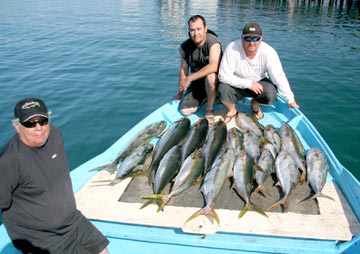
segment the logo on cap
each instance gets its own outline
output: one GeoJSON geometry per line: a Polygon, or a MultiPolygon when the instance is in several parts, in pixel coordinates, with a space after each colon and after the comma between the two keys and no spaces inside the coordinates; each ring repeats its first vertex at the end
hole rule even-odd
{"type": "Polygon", "coordinates": [[[24,110],[32,108],[38,106],[36,107],[40,107],[40,103],[38,102],[30,101],[32,102],[27,102],[24,104],[23,104],[21,108],[24,110]]]}

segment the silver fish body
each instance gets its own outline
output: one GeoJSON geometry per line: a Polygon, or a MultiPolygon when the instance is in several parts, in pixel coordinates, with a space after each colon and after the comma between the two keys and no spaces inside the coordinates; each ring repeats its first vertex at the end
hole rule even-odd
{"type": "Polygon", "coordinates": [[[214,203],[220,192],[226,180],[230,175],[233,168],[235,159],[235,155],[233,149],[228,147],[224,147],[220,152],[217,157],[212,166],[205,176],[202,184],[200,190],[204,197],[205,202],[205,206],[187,219],[186,223],[196,217],[200,215],[210,216],[214,219],[220,224],[220,220],[213,207],[214,203]]]}
{"type": "Polygon", "coordinates": [[[178,145],[186,136],[190,128],[190,120],[187,118],[182,118],[179,120],[174,122],[165,133],[158,142],[155,146],[151,165],[150,165],[148,177],[149,184],[153,184],[156,171],[161,160],[164,156],[174,145],[178,145]]]}
{"type": "Polygon", "coordinates": [[[199,148],[205,140],[207,135],[209,126],[208,124],[208,120],[205,118],[200,118],[192,125],[185,139],[181,149],[182,155],[182,161],[184,161],[191,153],[195,151],[195,149],[199,148]]]}
{"type": "Polygon", "coordinates": [[[144,168],[144,164],[146,160],[149,156],[153,150],[154,145],[152,144],[147,143],[140,146],[121,163],[117,171],[115,178],[118,179],[122,179],[133,176],[134,175],[145,170],[144,168]]]}
{"type": "Polygon", "coordinates": [[[259,207],[253,204],[250,199],[253,187],[254,169],[254,162],[252,157],[243,149],[235,158],[233,174],[235,188],[240,196],[242,197],[245,202],[245,206],[239,214],[238,218],[241,218],[248,211],[255,211],[265,216],[267,216],[265,212],[259,207]]]}
{"type": "Polygon", "coordinates": [[[269,210],[279,205],[284,204],[285,211],[288,211],[288,199],[291,192],[295,187],[298,181],[298,171],[296,163],[292,156],[288,152],[281,150],[278,155],[275,161],[276,172],[277,178],[282,189],[283,193],[283,197],[268,208],[269,210]]]}
{"type": "Polygon", "coordinates": [[[238,113],[235,119],[236,126],[243,132],[250,131],[257,135],[259,137],[263,136],[263,127],[258,121],[255,117],[247,113],[243,112],[238,112],[238,113]]]}
{"type": "Polygon", "coordinates": [[[255,168],[255,178],[258,185],[254,192],[256,193],[260,191],[268,194],[264,187],[263,186],[265,182],[270,176],[274,169],[275,160],[270,150],[266,149],[263,149],[260,156],[257,164],[255,168]]]}
{"type": "Polygon", "coordinates": [[[160,162],[157,170],[155,176],[153,189],[155,194],[159,194],[163,191],[166,186],[175,176],[179,171],[181,164],[181,154],[180,149],[178,145],[175,145],[165,154],[163,158],[160,162]]]}
{"type": "Polygon", "coordinates": [[[258,157],[260,156],[261,150],[259,146],[259,136],[258,136],[254,133],[250,131],[247,131],[243,133],[244,137],[244,147],[247,153],[253,158],[255,163],[257,163],[258,157]]]}
{"type": "Polygon", "coordinates": [[[234,127],[229,130],[228,131],[227,137],[227,141],[232,149],[234,150],[235,156],[241,152],[243,150],[244,150],[244,140],[243,134],[240,130],[235,127],[234,127]]]}
{"type": "Polygon", "coordinates": [[[281,138],[279,133],[278,133],[273,125],[269,124],[270,125],[266,125],[264,131],[264,138],[269,142],[265,142],[264,147],[264,148],[269,150],[270,151],[271,151],[273,158],[277,158],[276,157],[281,148],[281,138]]]}
{"type": "Polygon", "coordinates": [[[219,152],[222,148],[226,142],[227,134],[227,129],[226,124],[222,121],[216,121],[211,127],[207,135],[205,143],[203,147],[203,154],[205,161],[204,171],[205,175],[206,173],[211,167],[213,163],[219,152]]]}
{"type": "Polygon", "coordinates": [[[171,198],[179,194],[188,188],[196,182],[203,172],[204,164],[204,160],[202,154],[200,150],[196,150],[188,156],[182,164],[178,173],[176,177],[173,185],[169,194],[154,194],[145,196],[144,199],[154,200],[158,200],[162,201],[158,204],[158,211],[162,211],[166,204],[170,202],[171,198]]]}
{"type": "Polygon", "coordinates": [[[302,172],[302,174],[300,178],[300,182],[301,184],[305,181],[306,177],[306,170],[304,152],[304,148],[301,142],[295,132],[291,127],[291,126],[285,123],[281,127],[280,131],[280,135],[282,143],[282,149],[292,156],[297,166],[302,172]]]}
{"type": "Polygon", "coordinates": [[[329,166],[325,155],[319,148],[311,147],[306,156],[307,174],[307,181],[311,188],[315,194],[310,197],[305,199],[300,202],[307,200],[311,200],[320,197],[324,197],[335,200],[331,197],[321,193],[322,190],[326,182],[327,175],[329,171],[329,166]]]}
{"type": "Polygon", "coordinates": [[[166,121],[161,120],[157,122],[150,124],[145,127],[135,135],[133,139],[129,142],[128,146],[124,149],[112,163],[95,168],[92,170],[104,170],[104,169],[110,172],[110,173],[114,173],[117,169],[117,165],[124,160],[129,156],[140,146],[146,143],[150,143],[151,140],[155,137],[159,136],[163,131],[167,125],[166,121]]]}

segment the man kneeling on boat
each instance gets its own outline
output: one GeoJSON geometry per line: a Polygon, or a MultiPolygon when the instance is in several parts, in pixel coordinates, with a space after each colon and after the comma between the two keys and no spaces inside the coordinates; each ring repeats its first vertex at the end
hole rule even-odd
{"type": "Polygon", "coordinates": [[[235,103],[246,97],[252,97],[251,106],[254,115],[257,119],[261,119],[264,115],[258,104],[266,105],[270,105],[274,103],[277,97],[277,91],[285,99],[289,107],[300,108],[296,102],[293,94],[277,53],[272,47],[263,41],[262,28],[256,23],[249,23],[244,26],[241,38],[230,43],[227,47],[221,60],[219,71],[219,80],[218,95],[220,100],[227,108],[227,112],[221,119],[227,124],[231,119],[237,115],[235,103]]]}
{"type": "Polygon", "coordinates": [[[184,97],[181,102],[180,107],[181,113],[186,116],[194,113],[207,101],[206,111],[205,116],[211,125],[214,121],[213,107],[216,97],[218,80],[217,75],[222,52],[220,43],[215,33],[207,29],[206,22],[202,16],[198,15],[193,15],[188,22],[190,38],[183,42],[179,49],[181,56],[181,66],[179,76],[179,93],[172,98],[179,100],[182,96],[184,91],[186,90],[184,97]],[[188,72],[190,67],[191,73],[188,72]]]}

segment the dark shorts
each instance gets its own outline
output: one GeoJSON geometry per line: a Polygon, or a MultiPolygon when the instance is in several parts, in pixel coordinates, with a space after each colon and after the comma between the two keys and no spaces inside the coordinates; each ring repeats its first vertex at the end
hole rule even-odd
{"type": "Polygon", "coordinates": [[[205,78],[201,78],[203,79],[196,80],[191,83],[187,89],[183,98],[180,105],[180,109],[190,108],[195,107],[200,107],[206,100],[207,96],[205,86],[205,78]]]}
{"type": "Polygon", "coordinates": [[[109,243],[109,240],[105,238],[103,234],[86,218],[83,216],[77,228],[73,232],[69,233],[65,240],[59,245],[57,249],[62,251],[55,253],[88,254],[99,254],[103,250],[104,250],[109,243]]]}
{"type": "Polygon", "coordinates": [[[250,97],[255,98],[256,101],[262,104],[269,105],[273,104],[276,101],[277,97],[277,91],[276,87],[269,79],[265,78],[258,82],[263,85],[264,91],[262,94],[257,94],[252,91],[253,90],[247,89],[243,89],[234,87],[224,83],[219,83],[218,92],[219,100],[234,103],[241,100],[245,97],[250,97]]]}
{"type": "Polygon", "coordinates": [[[109,242],[105,237],[84,215],[79,212],[79,215],[71,230],[63,234],[55,234],[49,233],[46,238],[42,239],[40,244],[42,247],[35,246],[26,239],[19,239],[13,240],[14,246],[25,254],[68,254],[98,254],[105,249],[109,242]]]}

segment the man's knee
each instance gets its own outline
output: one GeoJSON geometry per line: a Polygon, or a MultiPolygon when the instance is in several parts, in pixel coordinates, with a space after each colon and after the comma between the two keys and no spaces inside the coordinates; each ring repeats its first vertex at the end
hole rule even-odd
{"type": "Polygon", "coordinates": [[[192,107],[190,108],[182,108],[180,109],[180,113],[185,116],[189,116],[196,112],[198,109],[198,107],[192,107]]]}
{"type": "Polygon", "coordinates": [[[216,88],[218,83],[217,74],[213,73],[208,75],[207,75],[205,79],[205,84],[207,87],[216,88]]]}

